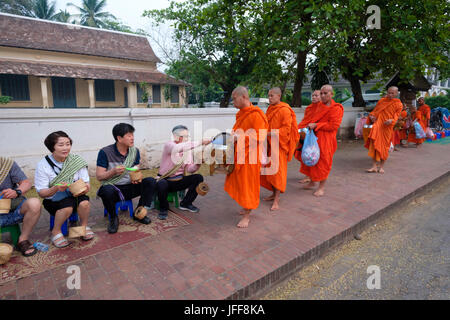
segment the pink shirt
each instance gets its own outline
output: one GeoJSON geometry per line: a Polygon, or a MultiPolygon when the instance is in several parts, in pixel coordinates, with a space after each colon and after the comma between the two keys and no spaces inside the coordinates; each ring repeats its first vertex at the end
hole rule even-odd
{"type": "Polygon", "coordinates": [[[177,144],[171,140],[164,145],[162,157],[159,170],[159,174],[163,175],[170,170],[177,164],[172,161],[172,153],[174,156],[174,158],[178,163],[183,155],[183,152],[188,152],[186,161],[171,177],[184,174],[185,167],[187,172],[192,173],[196,171],[200,168],[200,164],[194,164],[192,152],[192,149],[200,145],[200,142],[194,142],[190,141],[177,144]]]}

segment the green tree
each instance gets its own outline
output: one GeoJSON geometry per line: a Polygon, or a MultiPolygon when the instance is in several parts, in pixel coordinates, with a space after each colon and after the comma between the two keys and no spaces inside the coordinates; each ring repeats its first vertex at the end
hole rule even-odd
{"type": "Polygon", "coordinates": [[[33,8],[34,0],[0,0],[0,12],[8,13],[13,14],[25,16],[34,17],[33,8]]]}
{"type": "MultiPolygon", "coordinates": [[[[194,67],[198,67],[200,73],[199,78],[204,74],[208,74],[212,81],[220,86],[224,93],[220,103],[220,107],[227,107],[231,97],[232,89],[241,84],[248,84],[256,79],[260,83],[270,81],[271,73],[265,71],[273,69],[268,66],[268,61],[273,61],[270,52],[266,51],[265,40],[261,35],[263,30],[261,11],[261,5],[265,1],[240,1],[218,0],[213,1],[201,0],[190,0],[182,3],[172,1],[167,9],[159,10],[149,10],[144,12],[144,16],[151,18],[156,25],[169,21],[173,23],[175,29],[174,40],[183,44],[180,54],[182,61],[189,61],[194,67]],[[258,77],[255,77],[255,72],[258,72],[258,77]]],[[[197,68],[193,68],[195,72],[197,68]]]]}
{"type": "Polygon", "coordinates": [[[366,12],[368,4],[365,0],[353,0],[350,7],[342,2],[323,5],[320,13],[327,22],[327,41],[322,42],[314,53],[320,60],[320,67],[333,64],[350,83],[354,97],[353,107],[364,107],[365,103],[362,96],[360,82],[379,77],[386,79],[392,76],[396,71],[400,71],[400,78],[405,81],[413,79],[416,74],[422,74],[427,67],[433,67],[440,71],[442,77],[448,77],[449,71],[448,57],[450,36],[448,26],[449,3],[444,0],[431,0],[424,2],[420,1],[406,0],[400,2],[391,0],[376,0],[369,3],[381,7],[381,29],[370,29],[366,28],[368,16],[366,12]]]}
{"type": "Polygon", "coordinates": [[[433,97],[429,97],[425,98],[425,103],[431,107],[429,108],[435,109],[433,108],[439,107],[446,108],[450,110],[450,101],[449,92],[447,92],[447,95],[440,95],[433,97]]]}
{"type": "Polygon", "coordinates": [[[72,23],[72,15],[66,10],[60,10],[60,12],[55,15],[55,20],[59,22],[68,23],[72,23]]]}
{"type": "Polygon", "coordinates": [[[110,18],[103,20],[104,25],[103,28],[105,29],[123,32],[130,33],[138,33],[140,32],[133,31],[133,29],[129,26],[122,23],[121,21],[110,18]]]}
{"type": "Polygon", "coordinates": [[[56,1],[50,2],[47,0],[35,0],[33,6],[33,11],[34,17],[41,19],[50,20],[55,20],[56,10],[55,5],[56,7],[56,1]]]}
{"type": "Polygon", "coordinates": [[[80,19],[80,24],[86,26],[94,27],[99,28],[106,28],[109,26],[105,21],[108,19],[112,19],[116,20],[116,17],[110,13],[102,10],[104,10],[106,6],[106,0],[83,0],[81,6],[78,6],[72,3],[67,3],[68,6],[76,8],[80,13],[73,16],[80,19]]]}
{"type": "Polygon", "coordinates": [[[208,71],[208,66],[203,62],[198,62],[194,65],[186,56],[184,59],[171,62],[169,68],[164,72],[178,79],[182,79],[192,85],[187,87],[187,91],[188,103],[193,104],[199,103],[202,108],[204,102],[220,100],[223,96],[223,91],[218,84],[213,81],[208,71]]]}

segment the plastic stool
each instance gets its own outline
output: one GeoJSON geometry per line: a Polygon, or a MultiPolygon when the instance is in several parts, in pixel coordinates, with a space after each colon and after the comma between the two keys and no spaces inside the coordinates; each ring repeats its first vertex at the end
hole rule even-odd
{"type": "Polygon", "coordinates": [[[14,225],[0,227],[0,241],[1,239],[1,235],[5,233],[10,233],[11,239],[14,246],[16,246],[18,243],[19,238],[21,234],[20,224],[16,224],[14,225]]]}
{"type": "MultiPolygon", "coordinates": [[[[133,216],[133,205],[132,200],[126,200],[122,206],[122,202],[120,201],[115,204],[115,213],[118,214],[119,209],[123,211],[129,211],[131,219],[133,216]]],[[[105,218],[108,214],[107,210],[105,208],[104,210],[104,216],[105,218]]]]}
{"type": "MultiPolygon", "coordinates": [[[[184,196],[184,191],[180,191],[178,192],[169,192],[167,197],[167,201],[170,203],[174,203],[176,208],[179,208],[179,192],[181,197],[181,193],[183,193],[183,198],[184,196]]],[[[154,199],[155,208],[159,210],[160,209],[160,205],[159,200],[158,200],[156,195],[155,194],[154,199]]]]}
{"type": "MultiPolygon", "coordinates": [[[[73,212],[69,218],[63,224],[61,228],[61,231],[65,237],[66,236],[68,235],[68,221],[73,222],[77,222],[78,220],[78,216],[77,212],[73,212]]],[[[52,231],[54,224],[55,217],[54,216],[50,216],[50,231],[52,231]]]]}

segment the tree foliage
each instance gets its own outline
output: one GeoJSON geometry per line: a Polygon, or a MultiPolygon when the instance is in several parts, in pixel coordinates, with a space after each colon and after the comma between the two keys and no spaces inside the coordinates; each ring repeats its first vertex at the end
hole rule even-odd
{"type": "Polygon", "coordinates": [[[116,17],[109,12],[103,11],[106,6],[106,0],[82,0],[81,6],[78,6],[72,3],[67,3],[68,6],[76,8],[80,13],[73,16],[78,18],[81,25],[98,28],[103,28],[107,29],[108,25],[106,21],[110,19],[116,20],[116,17]]]}
{"type": "Polygon", "coordinates": [[[172,1],[167,9],[145,11],[144,15],[153,19],[154,23],[172,22],[175,29],[175,40],[184,44],[180,54],[181,60],[188,61],[199,68],[203,72],[207,73],[212,80],[222,88],[224,94],[221,100],[221,107],[228,106],[232,91],[237,85],[249,83],[250,80],[262,83],[269,81],[270,73],[265,62],[271,60],[271,54],[266,49],[265,40],[259,35],[264,34],[261,21],[261,1],[237,1],[217,0],[213,1],[201,0],[192,0],[182,3],[172,1]]]}

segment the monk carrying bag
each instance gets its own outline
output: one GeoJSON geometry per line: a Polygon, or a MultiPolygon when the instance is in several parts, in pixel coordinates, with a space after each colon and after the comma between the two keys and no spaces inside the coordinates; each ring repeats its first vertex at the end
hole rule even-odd
{"type": "Polygon", "coordinates": [[[416,139],[422,139],[426,138],[426,135],[421,125],[416,121],[414,121],[414,127],[415,131],[416,139]]]}
{"type": "Polygon", "coordinates": [[[317,142],[317,138],[314,133],[313,130],[308,130],[304,142],[301,155],[302,161],[306,166],[310,166],[311,167],[316,165],[320,158],[320,150],[319,146],[317,142]]]}

